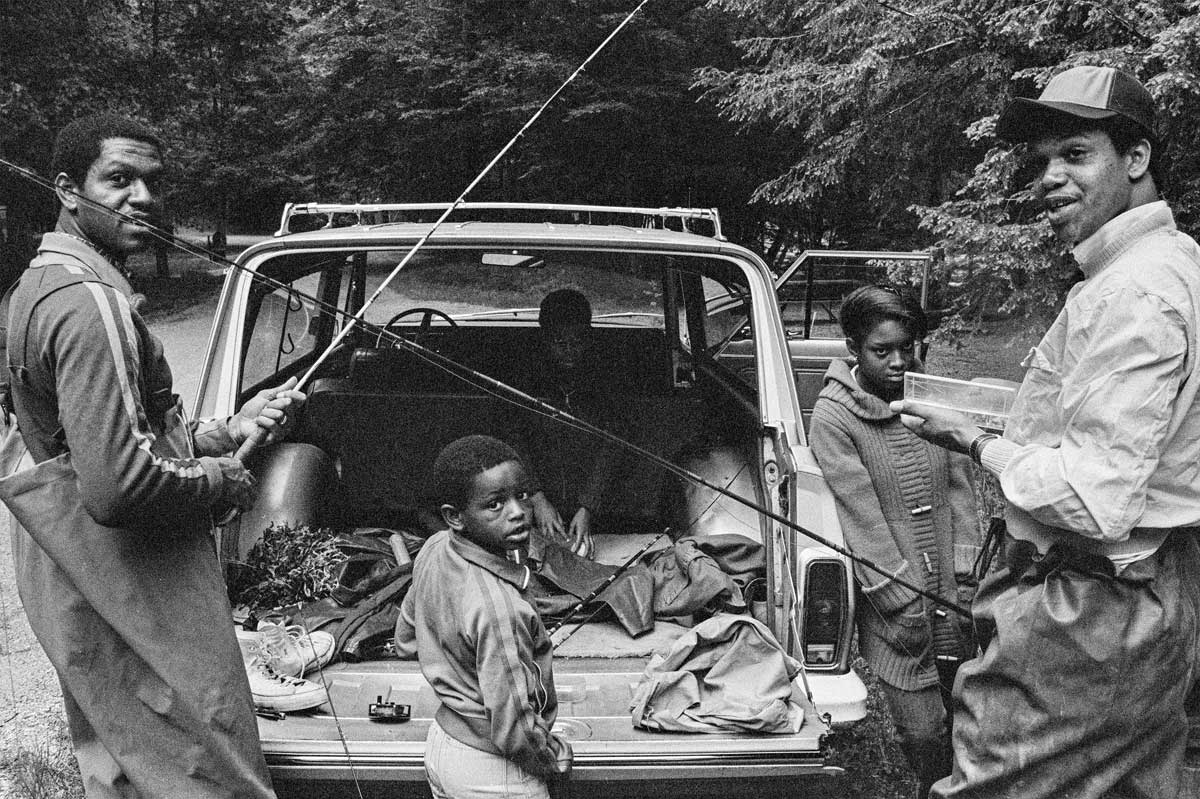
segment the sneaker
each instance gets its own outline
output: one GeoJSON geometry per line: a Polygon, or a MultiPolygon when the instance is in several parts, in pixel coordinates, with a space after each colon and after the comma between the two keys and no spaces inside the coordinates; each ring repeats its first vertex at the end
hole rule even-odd
{"type": "Polygon", "coordinates": [[[260,623],[252,647],[254,654],[280,675],[300,677],[329,663],[334,653],[335,638],[327,632],[317,631],[308,634],[298,625],[285,626],[265,621],[260,623]]]}
{"type": "Polygon", "coordinates": [[[305,679],[278,674],[267,662],[257,658],[247,665],[247,675],[255,705],[266,709],[288,712],[314,708],[328,700],[326,689],[321,685],[305,679]]]}

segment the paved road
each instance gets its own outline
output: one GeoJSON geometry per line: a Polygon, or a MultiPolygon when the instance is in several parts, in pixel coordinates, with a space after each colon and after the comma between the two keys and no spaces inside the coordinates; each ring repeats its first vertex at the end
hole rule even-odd
{"type": "Polygon", "coordinates": [[[162,340],[168,361],[172,366],[175,390],[184,400],[184,406],[190,414],[194,406],[200,370],[207,346],[218,299],[214,296],[184,312],[149,323],[151,330],[162,340]]]}

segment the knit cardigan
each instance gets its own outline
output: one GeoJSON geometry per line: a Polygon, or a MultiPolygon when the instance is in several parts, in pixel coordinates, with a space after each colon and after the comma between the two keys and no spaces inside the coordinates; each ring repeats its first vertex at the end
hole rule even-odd
{"type": "Polygon", "coordinates": [[[834,361],[826,373],[825,383],[814,408],[809,435],[811,447],[832,491],[847,546],[885,570],[890,577],[856,563],[855,571],[860,590],[856,616],[860,652],[881,680],[906,691],[937,685],[938,677],[935,661],[937,655],[970,658],[976,652],[968,621],[955,613],[942,609],[892,578],[901,578],[951,602],[967,605],[975,592],[971,571],[981,543],[969,459],[926,442],[904,427],[885,401],[861,388],[845,361],[834,361]],[[897,636],[898,625],[926,626],[929,645],[911,652],[897,636]]]}

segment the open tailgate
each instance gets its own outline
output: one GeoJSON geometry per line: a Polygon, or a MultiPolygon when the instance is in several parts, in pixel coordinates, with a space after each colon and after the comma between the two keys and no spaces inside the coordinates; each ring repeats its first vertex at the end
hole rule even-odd
{"type": "MultiPolygon", "coordinates": [[[[569,781],[641,781],[789,777],[837,772],[824,766],[819,743],[825,728],[799,690],[795,692],[806,713],[801,731],[789,735],[660,733],[633,729],[628,708],[645,663],[641,658],[570,658],[555,661],[555,680],[560,707],[556,728],[573,746],[576,761],[569,781]]],[[[438,703],[415,661],[382,661],[362,664],[338,664],[323,671],[332,700],[311,713],[292,713],[282,720],[260,719],[259,730],[267,760],[275,777],[288,780],[424,782],[423,756],[425,736],[438,703]],[[369,704],[380,700],[411,706],[411,721],[385,724],[367,718],[369,704]],[[337,710],[336,723],[330,704],[337,710]],[[339,740],[339,725],[345,740],[339,740]]]]}

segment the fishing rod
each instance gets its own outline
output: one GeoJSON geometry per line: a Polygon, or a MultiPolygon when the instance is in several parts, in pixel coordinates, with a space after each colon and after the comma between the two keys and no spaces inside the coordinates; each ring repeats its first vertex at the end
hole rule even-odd
{"type": "MultiPolygon", "coordinates": [[[[675,476],[714,491],[801,534],[929,600],[962,616],[969,617],[969,611],[925,589],[908,582],[870,560],[726,488],[716,485],[662,457],[552,405],[406,338],[394,331],[363,319],[361,310],[355,314],[247,267],[184,241],[149,223],[95,203],[76,192],[71,193],[99,210],[146,229],[152,237],[216,264],[245,273],[253,280],[310,303],[314,308],[346,321],[353,320],[365,332],[408,352],[464,382],[502,400],[630,451],[675,476]]],[[[56,190],[64,190],[31,171],[0,158],[0,164],[42,186],[56,190]]],[[[322,357],[328,357],[328,346],[322,357]]]]}

